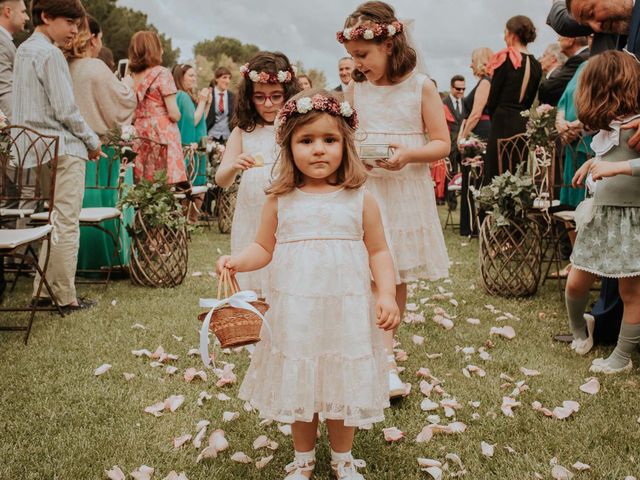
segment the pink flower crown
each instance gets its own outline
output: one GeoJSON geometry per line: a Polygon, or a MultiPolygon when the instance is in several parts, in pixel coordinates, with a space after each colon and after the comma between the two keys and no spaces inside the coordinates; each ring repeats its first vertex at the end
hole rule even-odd
{"type": "Polygon", "coordinates": [[[344,118],[349,126],[356,131],[358,124],[357,113],[347,101],[339,102],[335,98],[322,95],[319,93],[311,97],[303,97],[296,100],[289,100],[280,110],[276,119],[275,124],[277,133],[275,137],[280,138],[280,133],[282,128],[290,118],[296,115],[303,115],[313,110],[324,112],[336,117],[340,116],[344,118]]]}
{"type": "Polygon", "coordinates": [[[295,66],[291,66],[289,70],[284,71],[280,70],[275,74],[263,71],[259,72],[255,70],[249,70],[249,63],[247,63],[240,67],[240,72],[245,79],[250,79],[253,83],[274,84],[282,83],[281,84],[290,83],[294,78],[297,72],[295,66]]]}
{"type": "Polygon", "coordinates": [[[385,38],[390,38],[404,31],[404,26],[400,21],[395,21],[389,24],[381,23],[375,23],[371,22],[350,28],[346,28],[336,33],[337,40],[341,43],[351,40],[361,39],[369,40],[385,38]]]}

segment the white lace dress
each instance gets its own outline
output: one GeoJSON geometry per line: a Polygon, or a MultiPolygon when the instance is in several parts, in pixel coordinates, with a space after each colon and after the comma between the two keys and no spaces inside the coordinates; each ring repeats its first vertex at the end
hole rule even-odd
{"type": "Polygon", "coordinates": [[[323,419],[344,420],[346,425],[361,426],[384,420],[383,409],[388,406],[387,369],[381,331],[376,327],[374,301],[371,293],[368,254],[364,244],[362,223],[364,189],[340,190],[326,194],[311,194],[296,190],[278,199],[278,217],[277,242],[270,268],[270,309],[266,315],[274,334],[270,338],[264,327],[239,394],[241,399],[250,401],[259,410],[261,417],[287,423],[298,421],[310,422],[317,411],[323,419]]]}
{"type": "MultiPolygon", "coordinates": [[[[253,132],[242,132],[242,152],[249,155],[262,154],[265,165],[261,167],[255,167],[243,172],[238,192],[237,197],[231,232],[231,249],[232,255],[238,254],[246,247],[255,241],[256,234],[260,223],[262,209],[266,199],[265,190],[271,181],[273,168],[279,153],[275,140],[275,131],[273,125],[257,126],[253,132]]],[[[268,267],[258,271],[238,274],[237,278],[242,289],[255,291],[259,296],[266,297],[268,284],[268,267]]]]}
{"type": "MultiPolygon", "coordinates": [[[[394,172],[378,168],[372,169],[366,187],[374,195],[380,206],[386,234],[397,272],[396,278],[397,284],[422,279],[435,280],[448,277],[449,260],[437,209],[433,182],[428,164],[414,164],[394,172]]],[[[422,89],[427,76],[415,72],[401,83],[391,86],[375,86],[368,82],[354,83],[354,102],[360,122],[357,138],[364,144],[400,144],[409,148],[420,147],[426,144],[422,115],[422,89]]]]}

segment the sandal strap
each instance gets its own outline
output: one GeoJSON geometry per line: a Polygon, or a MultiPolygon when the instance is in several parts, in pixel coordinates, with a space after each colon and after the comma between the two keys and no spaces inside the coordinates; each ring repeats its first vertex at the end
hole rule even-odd
{"type": "Polygon", "coordinates": [[[332,467],[335,471],[339,479],[346,478],[351,478],[351,475],[358,474],[357,469],[366,467],[366,461],[359,459],[354,459],[352,456],[350,459],[344,460],[337,462],[332,462],[332,467]]]}
{"type": "MultiPolygon", "coordinates": [[[[313,471],[315,467],[315,459],[311,460],[294,459],[294,461],[287,465],[285,468],[286,473],[292,475],[300,475],[306,472],[313,471]]],[[[286,477],[289,478],[289,475],[286,477]]]]}

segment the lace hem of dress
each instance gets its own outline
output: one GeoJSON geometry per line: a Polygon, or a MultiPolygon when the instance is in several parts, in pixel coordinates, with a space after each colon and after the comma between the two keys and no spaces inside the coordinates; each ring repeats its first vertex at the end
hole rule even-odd
{"type": "Polygon", "coordinates": [[[640,271],[627,273],[608,273],[600,271],[599,270],[574,264],[572,264],[572,268],[575,268],[579,270],[587,272],[600,277],[620,279],[621,278],[627,278],[636,277],[640,276],[640,271]]]}

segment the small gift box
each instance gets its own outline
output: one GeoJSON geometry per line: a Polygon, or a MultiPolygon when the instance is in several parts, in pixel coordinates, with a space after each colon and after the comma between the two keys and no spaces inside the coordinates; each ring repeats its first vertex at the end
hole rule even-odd
{"type": "Polygon", "coordinates": [[[393,152],[389,144],[360,144],[359,155],[361,160],[366,164],[377,168],[377,161],[385,161],[393,156],[393,152]]]}

